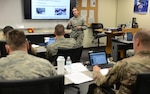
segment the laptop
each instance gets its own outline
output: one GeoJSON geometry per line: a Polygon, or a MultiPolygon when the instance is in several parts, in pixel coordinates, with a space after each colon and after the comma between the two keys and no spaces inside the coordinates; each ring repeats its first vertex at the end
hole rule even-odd
{"type": "Polygon", "coordinates": [[[133,32],[127,32],[127,41],[132,41],[133,36],[132,33],[133,32]]]}
{"type": "Polygon", "coordinates": [[[55,38],[53,37],[45,37],[44,40],[45,38],[45,43],[47,47],[50,43],[51,44],[55,42],[55,38]]]}
{"type": "Polygon", "coordinates": [[[89,57],[90,65],[88,68],[90,69],[88,70],[93,70],[93,66],[98,65],[101,69],[105,68],[109,68],[113,66],[114,65],[109,63],[108,65],[107,56],[107,55],[105,51],[100,51],[98,52],[93,52],[89,53],[89,57]]]}

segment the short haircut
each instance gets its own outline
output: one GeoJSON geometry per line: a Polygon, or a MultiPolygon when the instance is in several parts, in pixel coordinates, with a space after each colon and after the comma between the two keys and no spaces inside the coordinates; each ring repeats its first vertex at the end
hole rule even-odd
{"type": "Polygon", "coordinates": [[[6,26],[3,28],[3,32],[5,36],[7,32],[13,29],[15,29],[11,26],[6,26]]]}
{"type": "Polygon", "coordinates": [[[78,8],[77,7],[73,7],[73,9],[77,9],[78,11],[78,8]]]}
{"type": "Polygon", "coordinates": [[[59,36],[66,34],[65,33],[64,29],[65,31],[65,29],[63,25],[61,24],[57,24],[55,27],[55,34],[59,36]]]}
{"type": "Polygon", "coordinates": [[[26,39],[26,37],[23,31],[20,31],[16,29],[13,29],[9,31],[6,35],[6,43],[10,46],[11,50],[18,50],[25,47],[26,39]]]}
{"type": "Polygon", "coordinates": [[[135,32],[134,38],[136,39],[139,39],[144,47],[150,47],[150,30],[146,30],[144,29],[140,31],[139,30],[136,34],[135,32]]]}

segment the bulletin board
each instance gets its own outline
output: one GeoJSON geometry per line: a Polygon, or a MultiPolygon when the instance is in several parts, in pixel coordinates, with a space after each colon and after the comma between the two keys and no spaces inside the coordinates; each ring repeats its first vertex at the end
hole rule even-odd
{"type": "Polygon", "coordinates": [[[91,26],[91,23],[97,23],[98,21],[98,0],[77,0],[77,8],[79,9],[80,13],[81,16],[84,17],[86,22],[87,26],[91,26]]]}

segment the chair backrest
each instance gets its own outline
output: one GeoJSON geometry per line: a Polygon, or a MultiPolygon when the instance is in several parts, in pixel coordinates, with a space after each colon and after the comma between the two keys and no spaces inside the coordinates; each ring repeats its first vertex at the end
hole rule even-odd
{"type": "Polygon", "coordinates": [[[8,54],[5,47],[6,42],[4,41],[0,41],[0,57],[6,57],[8,54]]]}
{"type": "Polygon", "coordinates": [[[134,89],[133,94],[150,94],[150,73],[141,73],[137,75],[137,78],[134,89]]]}
{"type": "Polygon", "coordinates": [[[79,62],[80,60],[80,59],[82,52],[83,46],[74,48],[66,49],[58,49],[57,55],[53,58],[55,58],[55,63],[58,56],[64,56],[65,60],[67,59],[67,55],[68,57],[69,55],[72,61],[72,63],[79,62]]]}
{"type": "Polygon", "coordinates": [[[91,26],[93,32],[94,33],[92,34],[97,33],[99,32],[95,29],[103,29],[104,27],[102,23],[92,23],[91,26]]]}
{"type": "Polygon", "coordinates": [[[101,23],[92,23],[91,25],[92,29],[103,29],[103,24],[101,23]]]}
{"type": "Polygon", "coordinates": [[[56,75],[58,76],[47,77],[43,77],[38,79],[22,80],[8,80],[0,81],[0,94],[64,94],[64,76],[62,75],[56,75]]]}

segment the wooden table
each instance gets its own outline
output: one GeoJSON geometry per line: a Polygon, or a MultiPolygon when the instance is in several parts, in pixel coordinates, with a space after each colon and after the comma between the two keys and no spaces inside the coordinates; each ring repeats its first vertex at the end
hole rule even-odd
{"type": "Polygon", "coordinates": [[[106,35],[107,33],[107,38],[106,49],[105,49],[107,54],[111,54],[112,52],[112,38],[116,37],[114,36],[119,36],[123,35],[123,32],[119,31],[120,32],[116,31],[110,32],[105,31],[106,35]]]}
{"type": "Polygon", "coordinates": [[[106,49],[105,49],[107,54],[111,54],[112,52],[112,38],[114,38],[116,36],[123,36],[124,34],[124,33],[128,32],[132,32],[132,36],[133,35],[137,32],[143,29],[141,28],[123,28],[122,31],[114,31],[108,32],[110,31],[105,31],[105,32],[107,35],[107,40],[106,49]]]}

